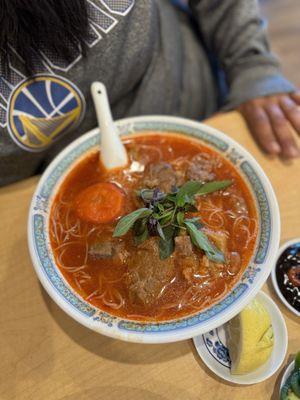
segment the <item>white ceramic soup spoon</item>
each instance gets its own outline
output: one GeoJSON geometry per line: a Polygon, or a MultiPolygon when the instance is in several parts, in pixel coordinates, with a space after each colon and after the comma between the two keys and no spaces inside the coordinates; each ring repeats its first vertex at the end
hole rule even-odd
{"type": "Polygon", "coordinates": [[[121,140],[116,126],[113,120],[110,106],[105,85],[100,82],[94,82],[91,87],[91,91],[94,103],[96,113],[101,136],[101,154],[100,158],[106,169],[112,169],[126,166],[128,163],[128,157],[126,149],[121,140]]]}

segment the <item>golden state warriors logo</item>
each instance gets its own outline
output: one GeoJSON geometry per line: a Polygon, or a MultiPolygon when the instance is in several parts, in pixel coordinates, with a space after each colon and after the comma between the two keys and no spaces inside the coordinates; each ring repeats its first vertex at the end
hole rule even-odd
{"type": "Polygon", "coordinates": [[[80,91],[70,82],[63,78],[51,75],[40,75],[22,82],[15,89],[12,94],[9,102],[8,117],[8,131],[15,142],[23,148],[30,151],[41,151],[43,150],[68,131],[76,128],[81,121],[85,110],[85,101],[80,91]]]}

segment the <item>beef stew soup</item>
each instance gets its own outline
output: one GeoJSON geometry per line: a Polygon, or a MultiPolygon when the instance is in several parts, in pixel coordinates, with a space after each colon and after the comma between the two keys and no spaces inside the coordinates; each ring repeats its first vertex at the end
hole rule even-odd
{"type": "Polygon", "coordinates": [[[51,245],[56,263],[66,280],[83,299],[102,310],[122,318],[143,321],[162,321],[188,316],[211,306],[229,293],[238,281],[254,253],[258,230],[258,222],[255,202],[248,187],[233,165],[218,153],[195,139],[176,134],[162,134],[147,132],[124,139],[130,160],[129,165],[122,169],[106,171],[99,161],[99,151],[93,150],[73,168],[62,183],[52,203],[49,228],[51,245]],[[200,185],[219,181],[231,183],[219,186],[224,188],[190,198],[186,196],[182,205],[170,205],[178,192],[187,182],[200,185]],[[128,230],[122,235],[113,234],[123,217],[139,209],[145,223],[143,234],[138,236],[134,230],[128,230]],[[161,245],[163,236],[172,222],[173,236],[166,241],[172,250],[163,255],[161,245]],[[146,208],[139,191],[148,190],[159,199],[155,202],[151,198],[146,208]],[[222,258],[211,257],[208,249],[209,244],[222,258]],[[202,244],[197,241],[197,231],[201,232],[202,244]],[[160,234],[153,234],[154,225],[160,234]]]}

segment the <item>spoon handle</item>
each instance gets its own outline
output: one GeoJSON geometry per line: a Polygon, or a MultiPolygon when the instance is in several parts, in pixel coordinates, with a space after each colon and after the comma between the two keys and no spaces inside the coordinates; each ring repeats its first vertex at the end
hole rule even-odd
{"type": "Polygon", "coordinates": [[[118,130],[113,120],[108,98],[106,88],[101,82],[94,82],[91,87],[91,91],[95,107],[95,109],[101,136],[101,160],[107,169],[110,169],[127,166],[128,160],[127,152],[119,136],[118,130]]]}

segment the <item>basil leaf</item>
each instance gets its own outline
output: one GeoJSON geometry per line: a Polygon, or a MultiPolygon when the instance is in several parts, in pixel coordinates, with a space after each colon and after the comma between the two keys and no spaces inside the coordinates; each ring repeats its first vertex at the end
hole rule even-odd
{"type": "Polygon", "coordinates": [[[194,218],[187,219],[186,218],[184,222],[188,222],[194,224],[198,230],[199,229],[203,227],[202,226],[199,221],[200,221],[200,217],[192,217],[194,218]]]}
{"type": "Polygon", "coordinates": [[[159,251],[160,259],[164,259],[168,258],[173,252],[175,247],[174,237],[175,238],[177,230],[177,228],[171,225],[168,226],[163,228],[162,227],[165,238],[165,240],[164,241],[161,237],[159,240],[159,251]]]}
{"type": "Polygon", "coordinates": [[[165,213],[161,219],[160,220],[160,224],[163,226],[171,222],[172,220],[173,215],[173,211],[168,211],[170,212],[165,213]]]}
{"type": "Polygon", "coordinates": [[[161,214],[163,215],[158,215],[157,219],[161,220],[162,219],[173,215],[174,211],[174,209],[172,209],[170,210],[165,211],[161,214]]]}
{"type": "Polygon", "coordinates": [[[143,217],[135,222],[133,226],[134,236],[134,243],[137,245],[141,244],[146,240],[148,239],[149,235],[148,228],[147,230],[148,217],[143,217]]]}
{"type": "Polygon", "coordinates": [[[188,181],[180,188],[176,195],[176,205],[180,207],[183,207],[186,203],[190,203],[193,204],[194,202],[194,197],[203,185],[203,183],[202,182],[194,181],[188,181]]]}
{"type": "Polygon", "coordinates": [[[139,236],[140,235],[147,229],[148,217],[143,217],[135,222],[133,226],[133,231],[135,236],[139,236]]]}
{"type": "Polygon", "coordinates": [[[163,240],[161,237],[159,240],[159,255],[162,260],[166,259],[173,253],[174,249],[174,240],[163,240]]]}
{"type": "Polygon", "coordinates": [[[214,181],[206,183],[203,184],[201,188],[197,191],[196,195],[203,195],[211,193],[216,191],[221,190],[226,188],[232,184],[232,181],[228,180],[223,180],[225,181],[214,181]]]}
{"type": "Polygon", "coordinates": [[[147,189],[142,189],[136,193],[141,197],[141,198],[145,204],[154,203],[156,203],[163,200],[166,196],[166,194],[162,192],[157,188],[153,189],[151,189],[145,188],[147,189]]]}
{"type": "Polygon", "coordinates": [[[144,202],[145,203],[150,203],[152,201],[154,192],[154,189],[141,189],[138,193],[138,194],[142,199],[144,202]]]}
{"type": "Polygon", "coordinates": [[[164,235],[166,239],[166,240],[175,239],[173,238],[177,235],[176,234],[177,229],[171,225],[169,225],[163,228],[164,235]]]}
{"type": "Polygon", "coordinates": [[[157,207],[159,211],[159,212],[163,213],[165,210],[164,206],[160,203],[159,204],[158,202],[157,207]]]}
{"type": "MultiPolygon", "coordinates": [[[[176,203],[176,199],[178,191],[177,193],[169,193],[166,197],[165,199],[167,202],[171,202],[171,206],[175,205],[172,203],[176,203]]],[[[168,204],[170,203],[166,203],[168,204]]]]}
{"type": "Polygon", "coordinates": [[[208,258],[212,261],[218,263],[225,263],[225,258],[223,253],[212,243],[210,241],[206,235],[201,231],[198,229],[194,221],[185,220],[185,224],[188,232],[194,245],[199,248],[203,250],[208,258]]]}
{"type": "Polygon", "coordinates": [[[176,218],[177,218],[177,222],[179,226],[185,225],[184,224],[184,213],[182,212],[178,212],[176,218]]]}
{"type": "Polygon", "coordinates": [[[137,210],[136,210],[120,219],[114,231],[113,236],[114,237],[119,237],[125,235],[132,227],[136,221],[144,217],[148,217],[152,214],[152,210],[150,210],[146,208],[141,208],[137,210]]]}
{"type": "Polygon", "coordinates": [[[166,238],[164,234],[163,230],[159,222],[157,224],[157,231],[161,239],[166,240],[166,238]]]}
{"type": "Polygon", "coordinates": [[[138,235],[134,236],[134,241],[135,245],[139,245],[141,244],[149,238],[149,235],[147,227],[145,227],[144,231],[138,235]]]}
{"type": "Polygon", "coordinates": [[[198,210],[199,209],[195,206],[191,204],[186,204],[183,208],[182,206],[182,210],[186,212],[197,212],[198,210]]]}

